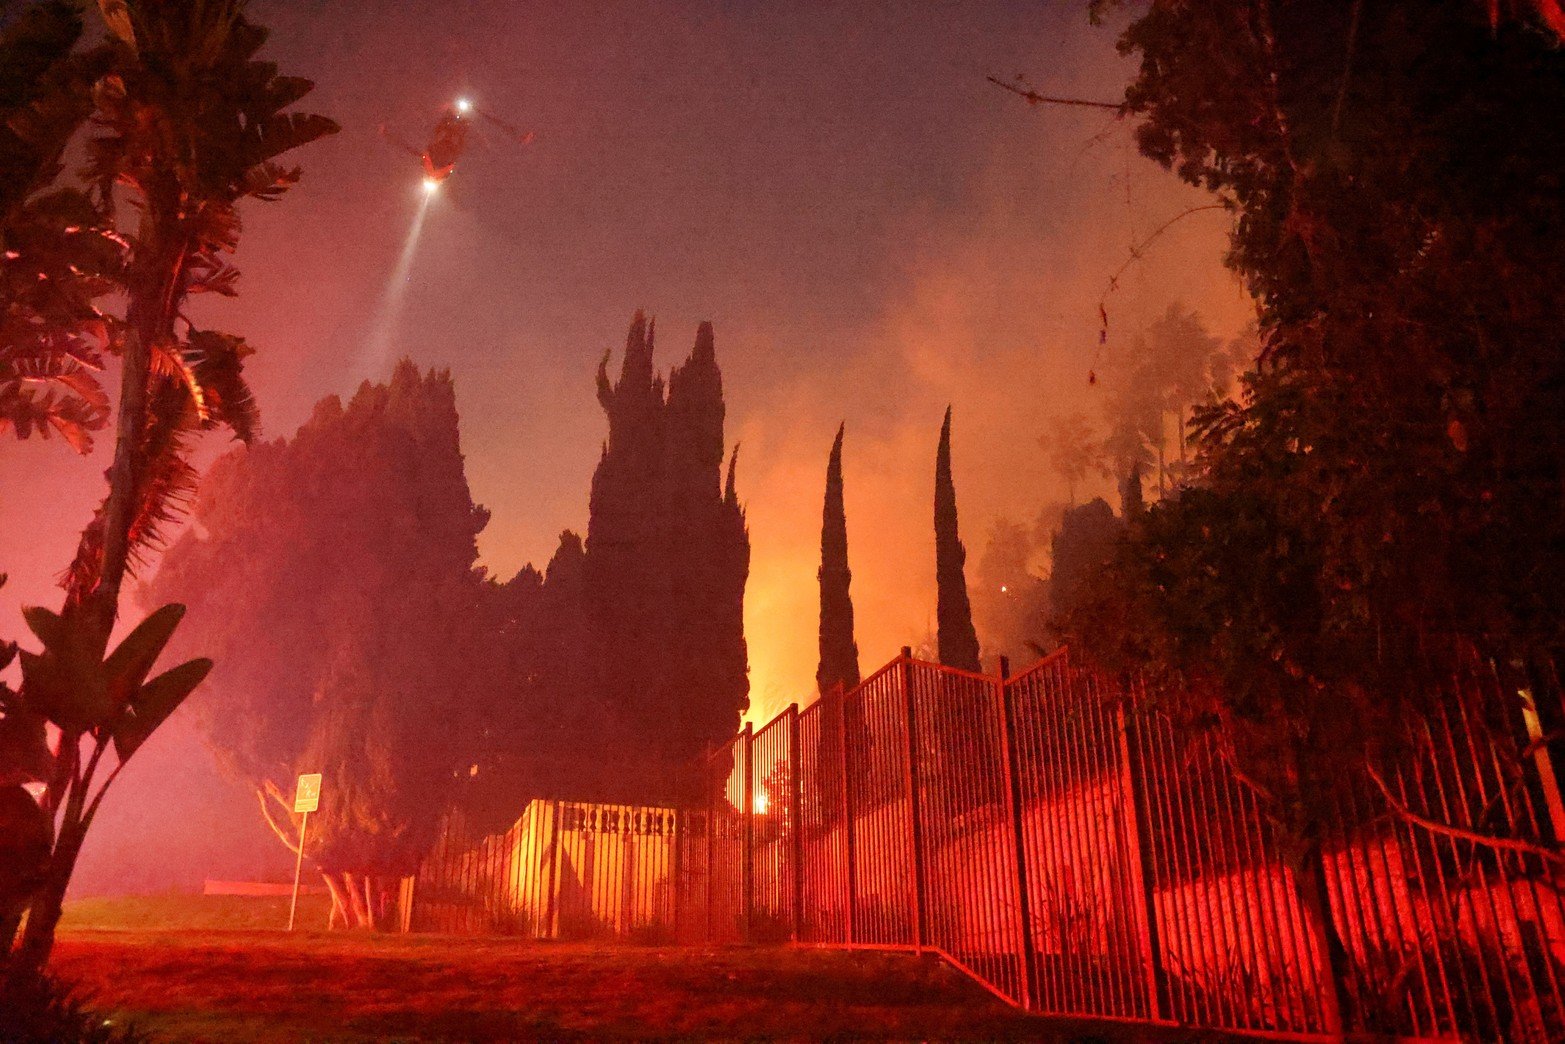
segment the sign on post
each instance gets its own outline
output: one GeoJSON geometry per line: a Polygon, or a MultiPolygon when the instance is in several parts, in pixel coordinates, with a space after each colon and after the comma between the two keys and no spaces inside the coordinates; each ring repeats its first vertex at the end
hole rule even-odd
{"type": "Polygon", "coordinates": [[[294,813],[310,813],[318,810],[322,775],[318,773],[312,774],[302,774],[298,778],[294,807],[294,813]]]}
{"type": "Polygon", "coordinates": [[[294,806],[294,812],[302,815],[293,889],[287,930],[292,931],[294,926],[303,855],[305,846],[308,818],[310,813],[318,810],[322,778],[320,773],[300,774],[297,782],[294,806]]]}

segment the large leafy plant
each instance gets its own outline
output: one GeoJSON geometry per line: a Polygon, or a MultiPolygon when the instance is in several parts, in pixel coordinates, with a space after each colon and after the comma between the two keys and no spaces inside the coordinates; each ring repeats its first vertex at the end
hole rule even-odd
{"type": "Polygon", "coordinates": [[[81,454],[90,451],[93,432],[107,425],[110,403],[97,375],[116,340],[114,322],[95,303],[122,285],[127,247],[96,202],[81,187],[57,185],[67,144],[92,113],[90,84],[105,66],[107,55],[101,48],[84,54],[75,49],[85,30],[79,9],[61,0],[30,4],[0,29],[0,434],[13,433],[17,439],[58,434],[81,454]]]}
{"type": "MultiPolygon", "coordinates": [[[[42,862],[37,861],[36,842],[16,854],[12,871],[0,881],[0,928],[8,945],[15,932],[17,916],[37,890],[65,889],[83,840],[110,786],[132,756],[203,680],[213,665],[209,659],[194,659],[152,676],[152,671],[184,613],[182,605],[167,605],[149,615],[110,651],[108,631],[96,615],[77,609],[60,614],[37,606],[22,610],[41,650],[20,650],[21,689],[0,688],[0,781],[7,812],[31,837],[43,832],[42,862]],[[35,817],[15,805],[15,789],[42,784],[35,817]],[[115,764],[100,781],[99,774],[111,749],[115,764]]],[[[33,956],[24,942],[16,968],[31,970],[33,956]]],[[[0,652],[0,668],[18,654],[17,646],[8,643],[0,652]]]]}
{"type": "Polygon", "coordinates": [[[256,58],[268,32],[246,18],[241,0],[99,2],[108,37],[101,46],[104,67],[91,86],[93,134],[87,139],[84,177],[107,214],[128,202],[137,212],[136,228],[122,231],[130,250],[123,281],[127,309],[115,343],[123,362],[117,438],[108,496],[83,536],[67,578],[70,604],[93,602],[100,614],[113,613],[122,580],[162,538],[193,497],[197,474],[187,460],[192,438],[200,432],[224,427],[248,443],[260,429],[257,407],[243,374],[243,362],[254,350],[241,336],[195,327],[183,310],[190,294],[236,295],[237,270],[224,259],[237,248],[241,229],[240,200],[276,201],[299,180],[300,170],[278,162],[284,154],[339,129],[325,116],[288,111],[314,88],[310,80],[280,74],[276,64],[256,58]]]}
{"type": "MultiPolygon", "coordinates": [[[[237,272],[226,260],[240,240],[240,200],[275,201],[298,180],[299,170],[278,162],[285,153],[338,129],[325,117],[289,111],[313,86],[257,57],[267,32],[246,18],[244,0],[98,0],[102,32],[85,33],[77,5],[44,0],[0,36],[0,237],[4,237],[0,333],[0,430],[59,433],[79,448],[108,420],[106,398],[92,374],[105,355],[118,357],[120,377],[107,496],[82,537],[66,577],[65,611],[28,610],[28,621],[43,650],[23,654],[21,691],[6,694],[6,733],[19,754],[6,765],[34,764],[48,751],[48,770],[35,772],[52,832],[45,879],[30,901],[25,937],[13,958],[14,969],[37,971],[47,957],[82,838],[113,776],[207,671],[202,660],[147,678],[183,610],[159,609],[110,653],[123,580],[154,550],[193,497],[196,475],[187,456],[198,433],[221,428],[248,443],[259,429],[257,410],[242,368],[253,348],[240,336],[195,327],[185,307],[191,293],[235,296],[237,272]],[[85,189],[53,189],[67,156],[80,153],[85,189]],[[92,302],[109,293],[123,303],[123,315],[102,315],[92,302]],[[118,760],[108,778],[94,782],[110,748],[118,760]],[[9,290],[42,283],[45,289],[24,300],[9,290]],[[52,752],[41,742],[50,722],[60,735],[52,752]],[[37,279],[37,274],[64,271],[71,280],[37,279]]],[[[6,953],[16,929],[0,923],[6,953]]]]}

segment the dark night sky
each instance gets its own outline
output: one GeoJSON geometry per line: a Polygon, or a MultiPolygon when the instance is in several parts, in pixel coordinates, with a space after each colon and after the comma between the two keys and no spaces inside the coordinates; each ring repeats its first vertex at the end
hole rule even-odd
{"type": "MultiPolygon", "coordinates": [[[[270,435],[291,434],[318,398],[385,375],[398,354],[454,370],[473,496],[495,513],[480,546],[484,563],[503,576],[548,557],[562,527],[585,527],[588,483],[606,427],[592,395],[592,374],[605,348],[618,347],[637,306],[657,315],[663,366],[687,352],[699,319],[714,320],[755,549],[747,608],[755,714],[762,719],[812,690],[820,497],[826,454],[838,420],[847,419],[846,490],[861,653],[869,669],[923,634],[934,608],[931,504],[934,446],[944,404],[954,402],[956,477],[964,534],[974,561],[996,516],[1029,519],[1061,493],[1035,444],[1050,412],[1094,408],[1112,390],[1116,339],[1176,298],[1198,307],[1226,334],[1247,318],[1247,302],[1219,264],[1226,217],[1200,214],[1162,238],[1109,303],[1113,333],[1092,389],[1098,298],[1132,242],[1201,197],[1131,153],[1129,132],[1103,111],[1031,108],[983,80],[1024,71],[1045,92],[1116,100],[1131,67],[1114,55],[1112,30],[1088,27],[1084,2],[906,3],[384,3],[254,2],[252,15],[275,30],[266,55],[319,85],[308,106],[340,120],[343,134],[301,152],[305,182],[281,204],[248,207],[240,300],[204,307],[201,317],[260,346],[250,368],[270,435]],[[387,315],[388,283],[419,200],[418,169],[377,135],[381,122],[415,142],[457,93],[537,135],[525,148],[490,133],[432,204],[387,344],[377,349],[373,332],[387,315]]],[[[243,860],[215,855],[226,809],[246,808],[190,750],[196,742],[177,720],[123,779],[125,791],[171,786],[192,808],[175,843],[157,842],[168,816],[132,812],[134,797],[111,799],[85,857],[83,889],[248,870],[243,860]]],[[[0,566],[13,580],[0,594],[2,633],[20,631],[17,605],[58,600],[51,585],[102,490],[103,454],[79,460],[56,442],[0,446],[0,566]]],[[[287,861],[275,844],[257,858],[287,861]]]]}

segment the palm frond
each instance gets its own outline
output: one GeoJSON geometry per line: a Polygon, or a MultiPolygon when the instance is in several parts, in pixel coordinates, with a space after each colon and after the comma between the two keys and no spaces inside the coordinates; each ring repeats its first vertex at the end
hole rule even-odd
{"type": "Polygon", "coordinates": [[[186,228],[198,251],[206,254],[231,253],[236,249],[242,229],[242,221],[236,208],[228,200],[208,200],[195,209],[187,220],[186,228]]]}
{"type": "Polygon", "coordinates": [[[44,337],[31,344],[0,350],[0,381],[28,384],[59,384],[97,409],[107,411],[109,404],[108,396],[93,373],[102,369],[101,357],[77,339],[66,337],[44,337]]]}
{"type": "Polygon", "coordinates": [[[211,416],[206,396],[198,375],[187,357],[184,344],[176,342],[165,342],[155,346],[150,358],[150,371],[154,377],[176,382],[184,387],[188,400],[186,406],[193,414],[198,425],[203,428],[208,428],[211,416]]]}
{"type": "Polygon", "coordinates": [[[109,400],[94,372],[99,361],[95,354],[72,338],[41,334],[29,341],[7,338],[8,347],[0,348],[0,432],[10,427],[19,439],[26,439],[35,432],[44,439],[53,431],[58,433],[79,453],[91,452],[91,432],[105,427],[109,414],[109,400]]]}
{"type": "MultiPolygon", "coordinates": [[[[167,544],[171,527],[183,519],[193,505],[199,476],[188,460],[192,434],[197,429],[187,393],[182,384],[161,378],[149,404],[149,422],[142,449],[142,466],[132,500],[134,505],[128,530],[128,573],[135,576],[146,564],[150,555],[167,544]]],[[[67,605],[80,605],[97,587],[102,571],[106,500],[99,507],[81,537],[75,559],[59,581],[67,589],[67,605]]]]}
{"type": "Polygon", "coordinates": [[[276,75],[276,68],[273,64],[268,75],[258,89],[260,97],[260,110],[269,114],[278,112],[299,101],[314,89],[314,81],[301,77],[276,75]]]}
{"type": "Polygon", "coordinates": [[[37,394],[26,392],[14,385],[0,384],[0,434],[9,428],[14,430],[18,439],[25,440],[35,432],[46,440],[52,431],[57,433],[80,454],[90,453],[92,446],[91,432],[103,428],[106,422],[106,413],[95,410],[81,399],[50,390],[37,394]]]}
{"type": "Polygon", "coordinates": [[[134,48],[136,41],[131,15],[126,0],[99,0],[99,9],[105,25],[115,37],[128,46],[134,48]]]}
{"type": "Polygon", "coordinates": [[[84,30],[80,14],[67,3],[57,2],[30,4],[17,17],[7,17],[0,29],[0,219],[12,212],[22,201],[51,182],[61,170],[60,156],[69,140],[90,112],[90,103],[76,76],[77,64],[71,55],[84,30]]]}
{"type": "Polygon", "coordinates": [[[253,138],[249,158],[253,165],[266,162],[284,153],[339,131],[339,124],[327,117],[315,114],[291,112],[272,115],[250,128],[253,138]]]}
{"type": "Polygon", "coordinates": [[[297,167],[288,168],[269,162],[262,162],[246,170],[240,179],[237,188],[237,194],[269,202],[277,200],[300,179],[301,169],[297,167]]]}
{"type": "Polygon", "coordinates": [[[184,354],[196,378],[209,411],[207,423],[220,423],[230,428],[241,441],[249,443],[258,435],[260,428],[259,408],[243,374],[243,361],[255,351],[242,337],[219,332],[191,329],[184,354]]]}
{"type": "Polygon", "coordinates": [[[187,293],[214,293],[228,297],[237,297],[236,285],[240,272],[235,266],[222,262],[210,253],[202,253],[193,258],[188,267],[190,279],[187,285],[187,293]]]}
{"type": "Polygon", "coordinates": [[[234,0],[214,0],[216,6],[230,7],[234,8],[232,24],[226,35],[222,52],[222,62],[232,66],[238,66],[250,61],[266,40],[269,34],[265,28],[245,20],[242,16],[242,4],[234,0]]]}

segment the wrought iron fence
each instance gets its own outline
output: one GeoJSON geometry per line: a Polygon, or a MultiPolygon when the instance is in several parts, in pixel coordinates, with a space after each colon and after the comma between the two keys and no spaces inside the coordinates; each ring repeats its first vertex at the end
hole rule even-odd
{"type": "Polygon", "coordinates": [[[1346,773],[1333,784],[1327,828],[1305,858],[1288,845],[1267,802],[1234,772],[1217,732],[1177,725],[1142,693],[1116,688],[1059,652],[1015,677],[978,675],[916,660],[908,651],[858,686],[744,731],[709,758],[705,807],[684,810],[535,801],[508,832],[474,839],[454,816],[414,883],[410,924],[415,930],[512,932],[542,938],[574,937],[910,948],[935,950],[1000,996],[1031,1011],[1310,1037],[1361,1031],[1418,1038],[1565,1040],[1564,811],[1555,773],[1565,706],[1552,671],[1505,671],[1470,656],[1421,714],[1407,713],[1408,741],[1381,770],[1346,773]]]}
{"type": "Polygon", "coordinates": [[[1234,773],[1215,732],[1179,727],[1139,693],[1119,691],[1060,652],[1013,678],[976,675],[915,660],[907,652],[857,687],[743,732],[713,760],[728,773],[710,792],[709,939],[936,950],[1001,996],[1032,1011],[1318,1037],[1357,1031],[1429,1038],[1565,1040],[1565,910],[1560,840],[1565,820],[1539,706],[1559,707],[1559,686],[1509,680],[1474,659],[1413,722],[1406,749],[1386,772],[1345,773],[1334,789],[1328,828],[1307,859],[1287,847],[1263,799],[1234,773]]]}

